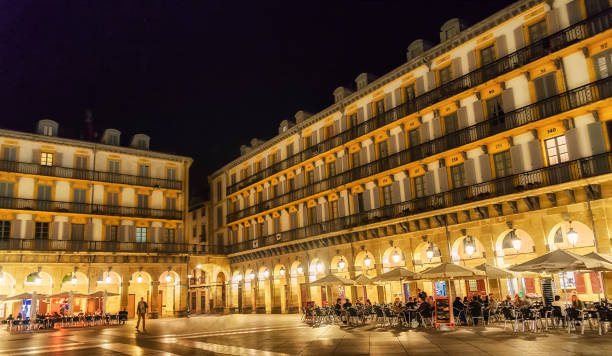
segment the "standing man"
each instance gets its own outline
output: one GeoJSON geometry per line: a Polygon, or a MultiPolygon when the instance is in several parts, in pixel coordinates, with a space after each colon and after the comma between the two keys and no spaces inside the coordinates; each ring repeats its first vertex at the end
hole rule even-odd
{"type": "Polygon", "coordinates": [[[138,330],[140,323],[141,319],[142,321],[143,328],[142,331],[144,332],[146,331],[145,324],[145,318],[147,311],[148,306],[146,302],[144,300],[142,296],[137,306],[138,321],[137,322],[136,329],[138,330]]]}

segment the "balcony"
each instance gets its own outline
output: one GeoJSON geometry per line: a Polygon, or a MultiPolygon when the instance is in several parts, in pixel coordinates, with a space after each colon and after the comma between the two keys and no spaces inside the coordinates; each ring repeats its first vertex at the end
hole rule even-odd
{"type": "Polygon", "coordinates": [[[162,188],[180,190],[182,189],[182,181],[164,179],[130,175],[116,173],[87,170],[83,170],[71,168],[54,166],[44,166],[33,163],[0,160],[0,171],[25,174],[46,176],[84,180],[123,184],[141,186],[162,188]]]}
{"type": "Polygon", "coordinates": [[[32,199],[26,199],[7,197],[0,197],[0,209],[30,210],[35,211],[44,211],[62,213],[74,213],[96,215],[108,215],[126,217],[152,218],[172,220],[182,220],[182,211],[132,207],[125,207],[83,203],[51,201],[32,199]]]}
{"type": "Polygon", "coordinates": [[[265,211],[273,207],[284,205],[356,180],[368,177],[445,151],[531,123],[601,100],[612,96],[612,76],[598,81],[576,88],[515,110],[489,119],[430,141],[406,149],[309,185],[227,215],[228,223],[265,211]]]}
{"type": "Polygon", "coordinates": [[[174,243],[160,243],[148,242],[144,243],[132,242],[104,241],[68,240],[36,239],[30,239],[12,238],[4,239],[0,238],[0,250],[17,251],[82,252],[143,253],[178,254],[223,254],[225,250],[223,246],[199,246],[190,244],[174,243]]]}
{"type": "Polygon", "coordinates": [[[334,232],[378,222],[456,206],[464,204],[555,185],[600,175],[612,173],[612,152],[602,154],[539,169],[451,190],[446,192],[423,197],[327,221],[242,242],[230,246],[230,253],[237,253],[255,248],[260,248],[293,241],[322,234],[334,232]]]}
{"type": "Polygon", "coordinates": [[[612,22],[612,7],[596,15],[575,24],[506,56],[418,96],[412,101],[399,105],[356,126],[340,133],[296,154],[278,162],[238,182],[227,187],[226,194],[231,194],[283,170],[289,168],[317,155],[323,153],[416,112],[424,109],[442,100],[446,99],[541,58],[609,29],[612,22]]]}

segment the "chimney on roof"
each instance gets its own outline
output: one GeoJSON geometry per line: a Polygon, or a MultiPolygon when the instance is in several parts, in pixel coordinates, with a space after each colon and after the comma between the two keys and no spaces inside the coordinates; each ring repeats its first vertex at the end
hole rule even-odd
{"type": "Polygon", "coordinates": [[[374,74],[368,73],[361,73],[356,77],[355,81],[357,86],[357,90],[360,90],[366,86],[377,78],[374,74]]]}
{"type": "Polygon", "coordinates": [[[296,124],[289,120],[282,120],[279,126],[279,131],[278,129],[279,134],[281,134],[287,131],[296,124]]]}
{"type": "Polygon", "coordinates": [[[294,116],[296,120],[296,124],[300,124],[301,123],[307,119],[312,116],[312,114],[308,112],[301,110],[299,110],[294,116]]]}
{"type": "Polygon", "coordinates": [[[444,23],[441,27],[440,34],[440,39],[442,43],[448,40],[462,31],[468,27],[468,22],[464,20],[457,18],[452,18],[444,23]]]}
{"type": "Polygon", "coordinates": [[[149,150],[150,144],[150,138],[148,135],[144,134],[135,134],[132,138],[130,145],[130,147],[143,150],[149,150]]]}
{"type": "Polygon", "coordinates": [[[415,40],[408,46],[406,56],[407,54],[407,61],[409,61],[415,58],[426,51],[432,47],[431,43],[425,40],[421,39],[416,39],[418,40],[415,40]]]}
{"type": "Polygon", "coordinates": [[[333,91],[334,98],[334,102],[337,103],[341,101],[348,96],[353,93],[351,90],[345,87],[340,86],[333,91]]]}

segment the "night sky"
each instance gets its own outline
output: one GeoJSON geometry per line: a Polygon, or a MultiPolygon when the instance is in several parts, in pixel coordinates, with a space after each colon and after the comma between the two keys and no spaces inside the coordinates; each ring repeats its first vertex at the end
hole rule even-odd
{"type": "Polygon", "coordinates": [[[151,135],[151,149],[194,157],[191,173],[192,193],[207,195],[207,175],[239,156],[239,146],[254,137],[268,139],[276,135],[280,121],[292,118],[299,109],[315,113],[333,103],[332,90],[341,85],[354,88],[354,78],[364,71],[381,75],[406,62],[406,47],[415,39],[422,37],[438,44],[440,26],[451,17],[460,17],[473,24],[510,4],[511,0],[399,1],[247,1],[125,1],[97,0],[53,1],[1,0],[0,8],[0,127],[31,132],[39,118],[50,118],[60,122],[60,136],[80,138],[85,110],[92,109],[96,132],[112,127],[122,131],[122,145],[127,145],[132,134],[142,132],[151,135]]]}

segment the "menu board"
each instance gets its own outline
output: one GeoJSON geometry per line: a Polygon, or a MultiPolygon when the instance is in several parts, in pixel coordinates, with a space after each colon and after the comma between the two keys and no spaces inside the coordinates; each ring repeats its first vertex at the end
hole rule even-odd
{"type": "Polygon", "coordinates": [[[435,299],[435,322],[437,326],[441,324],[445,324],[449,325],[452,324],[452,318],[450,306],[450,299],[447,297],[439,297],[435,299]]]}

